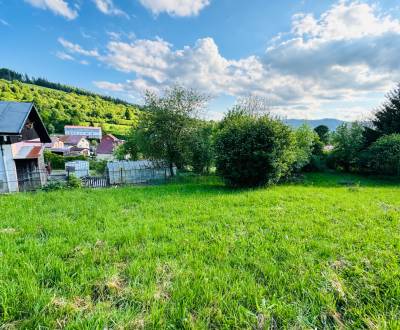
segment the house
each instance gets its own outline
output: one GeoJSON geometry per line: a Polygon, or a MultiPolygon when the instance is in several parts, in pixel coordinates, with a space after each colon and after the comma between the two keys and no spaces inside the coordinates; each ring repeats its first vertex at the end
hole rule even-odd
{"type": "Polygon", "coordinates": [[[44,162],[44,157],[43,152],[45,143],[51,143],[50,137],[41,119],[37,109],[33,103],[15,102],[0,102],[0,193],[24,191],[33,189],[46,183],[47,177],[47,173],[44,162]]]}
{"type": "Polygon", "coordinates": [[[89,156],[90,154],[90,143],[86,138],[85,136],[71,135],[65,135],[60,137],[60,139],[64,144],[64,148],[69,148],[69,153],[67,154],[73,156],[76,155],[80,155],[89,156]]]}
{"type": "Polygon", "coordinates": [[[70,135],[59,136],[60,141],[63,143],[64,147],[68,146],[75,147],[83,149],[89,149],[90,147],[90,142],[84,137],[86,136],[70,135]]]}
{"type": "Polygon", "coordinates": [[[51,139],[51,143],[46,143],[45,146],[46,150],[47,150],[55,154],[57,154],[63,156],[68,156],[70,153],[71,149],[72,148],[68,146],[66,147],[60,137],[56,136],[52,136],[51,139]]]}
{"type": "Polygon", "coordinates": [[[78,136],[82,136],[88,139],[94,139],[101,140],[102,136],[102,131],[101,127],[95,127],[75,126],[68,125],[64,127],[64,131],[65,135],[78,136]]]}
{"type": "Polygon", "coordinates": [[[56,154],[64,156],[70,156],[79,155],[90,156],[90,143],[84,136],[66,135],[62,136],[55,136],[51,137],[52,142],[45,145],[46,149],[56,154]]]}
{"type": "Polygon", "coordinates": [[[113,135],[111,134],[106,134],[101,140],[98,146],[96,152],[98,161],[99,160],[114,160],[115,158],[114,153],[117,148],[124,143],[124,141],[119,139],[113,135]]]}

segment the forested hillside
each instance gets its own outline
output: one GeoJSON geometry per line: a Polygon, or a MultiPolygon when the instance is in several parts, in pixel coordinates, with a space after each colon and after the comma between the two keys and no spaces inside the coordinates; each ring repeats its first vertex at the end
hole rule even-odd
{"type": "Polygon", "coordinates": [[[87,125],[102,126],[105,132],[113,133],[118,136],[124,136],[129,130],[133,126],[137,124],[138,116],[140,111],[137,106],[131,105],[127,103],[121,103],[111,100],[107,100],[97,95],[79,95],[73,92],[68,93],[63,91],[42,87],[17,81],[9,81],[0,79],[0,101],[23,101],[28,102],[33,101],[38,107],[41,115],[50,133],[62,133],[65,125],[69,124],[76,125],[87,125]]]}
{"type": "Polygon", "coordinates": [[[108,96],[98,94],[76,87],[49,81],[45,78],[39,78],[31,77],[26,74],[24,74],[5,68],[0,68],[0,79],[11,81],[17,81],[30,84],[62,91],[70,93],[71,92],[79,95],[96,96],[100,97],[102,99],[116,103],[120,103],[130,105],[129,103],[123,100],[116,98],[108,96]]]}

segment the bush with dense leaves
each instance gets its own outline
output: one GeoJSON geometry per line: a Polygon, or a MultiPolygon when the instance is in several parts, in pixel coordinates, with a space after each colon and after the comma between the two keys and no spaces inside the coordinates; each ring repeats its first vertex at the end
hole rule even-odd
{"type": "Polygon", "coordinates": [[[280,121],[273,119],[268,116],[257,117],[238,112],[230,112],[220,124],[220,129],[216,136],[215,148],[217,173],[231,186],[240,187],[252,187],[275,183],[290,174],[295,158],[295,142],[294,135],[291,129],[280,121]]]}
{"type": "Polygon", "coordinates": [[[392,135],[387,135],[380,138],[374,143],[370,147],[367,152],[368,160],[368,165],[369,169],[373,172],[377,174],[389,175],[393,175],[400,176],[400,134],[390,134],[392,135]]]}

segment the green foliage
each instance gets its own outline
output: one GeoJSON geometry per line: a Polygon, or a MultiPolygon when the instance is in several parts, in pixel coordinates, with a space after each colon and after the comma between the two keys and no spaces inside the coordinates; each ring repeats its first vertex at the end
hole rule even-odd
{"type": "Polygon", "coordinates": [[[294,133],[295,139],[295,149],[294,147],[295,161],[293,167],[295,171],[299,171],[309,164],[310,164],[311,160],[313,154],[316,149],[316,145],[319,145],[319,138],[316,132],[313,131],[308,125],[304,124],[297,129],[294,133]]]}
{"type": "Polygon", "coordinates": [[[356,171],[360,169],[360,153],[365,143],[363,133],[365,128],[359,123],[355,122],[353,123],[344,123],[337,128],[332,137],[334,149],[329,156],[329,162],[331,167],[344,169],[346,172],[351,170],[356,171]]]}
{"type": "Polygon", "coordinates": [[[64,170],[65,168],[65,163],[71,161],[82,160],[86,160],[86,157],[82,155],[76,156],[66,156],[66,157],[59,155],[53,153],[47,150],[45,150],[44,155],[45,162],[51,164],[51,168],[57,170],[55,169],[60,169],[64,170]]]}
{"type": "Polygon", "coordinates": [[[384,103],[376,113],[374,118],[373,123],[377,130],[381,135],[387,135],[396,133],[400,133],[400,83],[395,89],[388,94],[384,103]]]}
{"type": "Polygon", "coordinates": [[[82,187],[82,183],[80,179],[73,174],[69,174],[68,178],[67,183],[68,188],[80,188],[82,187]]]}
{"type": "Polygon", "coordinates": [[[380,138],[374,143],[370,147],[367,152],[368,156],[368,167],[375,173],[386,175],[395,175],[400,176],[400,134],[390,134],[392,135],[387,135],[380,138]]]}
{"type": "Polygon", "coordinates": [[[262,116],[254,116],[245,112],[235,110],[230,112],[222,122],[219,131],[216,136],[215,150],[216,154],[216,163],[217,171],[229,185],[237,187],[249,187],[275,183],[290,173],[293,164],[295,160],[295,143],[294,136],[290,128],[282,123],[281,121],[275,120],[266,115],[262,116]]]}
{"type": "Polygon", "coordinates": [[[115,103],[95,95],[79,95],[73,92],[69,93],[22,83],[17,81],[9,82],[4,80],[0,80],[0,101],[21,101],[34,102],[38,108],[41,116],[46,126],[50,132],[54,132],[63,133],[65,125],[69,124],[80,125],[94,125],[99,126],[104,125],[106,130],[118,136],[124,136],[131,126],[137,126],[138,118],[140,111],[136,106],[119,103],[115,103]],[[130,114],[130,120],[126,119],[127,110],[130,114]]]}
{"type": "Polygon", "coordinates": [[[6,68],[0,68],[0,79],[11,81],[17,81],[29,84],[48,88],[65,92],[70,93],[74,93],[79,95],[99,97],[106,101],[108,101],[117,104],[121,104],[130,105],[129,103],[120,99],[115,98],[94,93],[79,88],[58,83],[51,82],[44,78],[38,78],[30,77],[26,74],[22,74],[6,68]]]}
{"type": "Polygon", "coordinates": [[[350,175],[324,174],[305,174],[304,184],[283,184],[270,189],[231,191],[214,177],[199,177],[161,186],[129,187],[117,189],[63,190],[46,193],[23,193],[0,197],[0,329],[158,329],[162,328],[181,329],[399,329],[400,273],[399,255],[400,189],[398,182],[378,181],[350,175]],[[340,182],[361,183],[355,187],[343,186],[340,182]]]}
{"type": "Polygon", "coordinates": [[[140,158],[139,152],[138,131],[134,128],[133,127],[125,138],[125,143],[121,145],[116,149],[115,154],[116,158],[120,160],[124,160],[127,158],[131,160],[136,160],[140,158]]]}
{"type": "Polygon", "coordinates": [[[182,168],[186,164],[185,155],[185,137],[195,124],[195,119],[204,106],[206,100],[205,96],[195,91],[177,86],[167,90],[162,97],[151,92],[147,92],[145,100],[145,113],[141,117],[138,129],[134,135],[134,139],[138,147],[139,152],[147,158],[166,160],[170,165],[171,171],[171,176],[173,176],[172,165],[175,164],[178,168],[182,168]]]}
{"type": "Polygon", "coordinates": [[[96,160],[90,159],[89,162],[89,166],[90,170],[92,170],[96,172],[96,174],[100,175],[104,175],[106,171],[107,163],[107,161],[105,160],[96,160]]]}
{"type": "Polygon", "coordinates": [[[318,135],[321,142],[326,145],[329,143],[329,128],[325,125],[318,125],[314,130],[318,135]]]}
{"type": "Polygon", "coordinates": [[[184,143],[185,143],[186,150],[184,158],[186,163],[192,168],[193,172],[200,174],[204,174],[209,173],[211,167],[213,163],[214,158],[213,141],[213,136],[214,124],[212,123],[203,122],[199,121],[195,127],[190,130],[186,135],[184,143]]]}
{"type": "Polygon", "coordinates": [[[55,181],[51,181],[41,188],[41,190],[47,192],[60,190],[65,189],[68,187],[66,182],[59,180],[55,181]]]}

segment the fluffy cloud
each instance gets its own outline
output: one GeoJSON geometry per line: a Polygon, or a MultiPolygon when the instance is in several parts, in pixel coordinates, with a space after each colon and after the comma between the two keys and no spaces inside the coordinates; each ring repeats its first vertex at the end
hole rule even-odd
{"type": "Polygon", "coordinates": [[[56,14],[64,17],[70,20],[74,19],[78,16],[78,12],[75,10],[71,9],[66,1],[62,0],[24,0],[28,3],[38,8],[46,10],[49,10],[56,14]]]}
{"type": "Polygon", "coordinates": [[[140,0],[141,4],[150,10],[157,15],[164,12],[170,15],[175,16],[193,16],[198,15],[200,11],[204,8],[210,4],[210,0],[140,0]]]}
{"type": "MultiPolygon", "coordinates": [[[[100,61],[117,70],[132,74],[132,79],[124,82],[97,82],[96,86],[107,90],[134,94],[146,89],[160,90],[177,83],[215,95],[243,96],[251,93],[267,97],[278,113],[282,115],[288,114],[292,117],[304,117],[307,113],[314,117],[324,109],[329,109],[330,113],[342,118],[357,117],[362,113],[360,103],[374,98],[370,95],[387,91],[396,81],[400,80],[400,21],[382,13],[376,7],[356,1],[341,1],[317,18],[310,14],[298,14],[293,17],[291,32],[273,40],[265,53],[236,60],[225,58],[212,38],[199,39],[194,45],[176,49],[169,43],[161,39],[126,42],[111,40],[102,55],[87,55],[96,57],[100,61]]],[[[64,43],[64,47],[82,55],[88,52],[78,45],[64,43]]]]}
{"type": "Polygon", "coordinates": [[[86,50],[79,45],[66,40],[63,38],[59,38],[58,40],[60,44],[64,47],[65,50],[73,54],[77,54],[86,56],[95,57],[99,57],[99,54],[97,50],[86,50]]]}
{"type": "Polygon", "coordinates": [[[123,11],[115,6],[112,0],[93,0],[93,1],[98,9],[103,13],[107,15],[121,16],[129,19],[129,18],[128,14],[123,11]]]}

